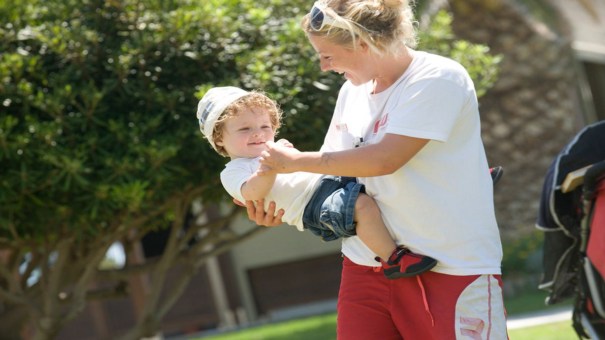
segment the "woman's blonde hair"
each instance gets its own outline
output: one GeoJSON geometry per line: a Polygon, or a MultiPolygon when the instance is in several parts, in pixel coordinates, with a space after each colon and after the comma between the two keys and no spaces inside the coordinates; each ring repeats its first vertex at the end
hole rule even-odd
{"type": "Polygon", "coordinates": [[[319,32],[310,27],[310,14],[305,15],[301,24],[303,29],[307,34],[323,36],[336,44],[353,48],[357,39],[361,39],[376,53],[380,55],[387,54],[397,54],[405,45],[412,48],[416,47],[417,41],[416,24],[412,8],[414,0],[320,0],[326,15],[330,16],[341,25],[350,29],[344,29],[326,24],[319,32]]]}
{"type": "Polygon", "coordinates": [[[263,93],[258,91],[251,91],[250,93],[244,96],[227,106],[218,119],[215,124],[212,135],[212,139],[216,147],[216,151],[223,156],[228,157],[228,154],[224,148],[216,143],[222,141],[225,121],[228,119],[238,115],[245,109],[258,109],[260,112],[269,114],[270,119],[273,131],[274,131],[276,135],[281,125],[282,112],[276,102],[272,100],[263,93]]]}

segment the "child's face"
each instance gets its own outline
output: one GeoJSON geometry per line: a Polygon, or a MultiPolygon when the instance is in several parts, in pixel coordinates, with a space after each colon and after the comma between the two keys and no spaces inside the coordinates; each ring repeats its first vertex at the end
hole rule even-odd
{"type": "Polygon", "coordinates": [[[254,158],[260,156],[261,152],[265,150],[265,142],[270,141],[274,141],[275,133],[272,127],[269,114],[257,108],[248,108],[241,111],[238,115],[227,119],[224,123],[222,141],[217,141],[216,144],[225,148],[231,158],[254,158]]]}

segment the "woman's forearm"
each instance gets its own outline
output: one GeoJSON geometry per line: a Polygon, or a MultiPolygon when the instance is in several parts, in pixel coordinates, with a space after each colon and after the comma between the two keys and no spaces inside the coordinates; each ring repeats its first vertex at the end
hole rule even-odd
{"type": "Polygon", "coordinates": [[[365,177],[386,175],[394,171],[391,167],[375,154],[363,152],[371,150],[363,150],[361,148],[336,152],[302,152],[299,156],[293,163],[293,167],[301,171],[331,175],[357,177],[365,177]]]}
{"type": "Polygon", "coordinates": [[[335,152],[306,152],[297,154],[293,160],[293,168],[299,171],[304,171],[332,175],[359,177],[367,177],[387,175],[396,171],[408,162],[428,141],[428,140],[396,135],[387,135],[381,142],[353,149],[335,152]]]}

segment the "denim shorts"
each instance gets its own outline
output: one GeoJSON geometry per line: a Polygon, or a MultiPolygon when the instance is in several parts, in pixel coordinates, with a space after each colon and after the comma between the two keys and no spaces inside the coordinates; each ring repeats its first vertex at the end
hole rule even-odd
{"type": "Polygon", "coordinates": [[[348,237],[356,235],[354,218],[355,204],[360,192],[365,192],[364,186],[358,183],[354,177],[325,176],[321,181],[304,210],[303,217],[303,222],[304,228],[309,230],[314,234],[321,237],[325,241],[331,241],[343,237],[348,237]]]}

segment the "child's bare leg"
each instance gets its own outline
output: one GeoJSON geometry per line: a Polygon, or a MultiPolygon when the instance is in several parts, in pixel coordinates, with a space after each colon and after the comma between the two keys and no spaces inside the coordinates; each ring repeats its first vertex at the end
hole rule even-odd
{"type": "Polygon", "coordinates": [[[366,194],[360,193],[357,199],[355,207],[356,232],[362,241],[377,255],[386,262],[397,246],[393,240],[382,219],[379,208],[374,200],[366,194]]]}

